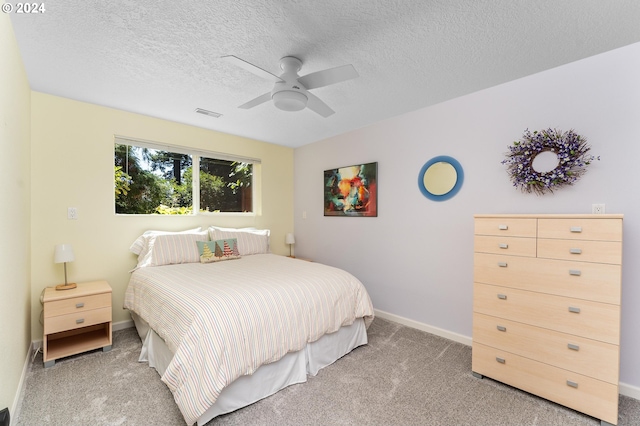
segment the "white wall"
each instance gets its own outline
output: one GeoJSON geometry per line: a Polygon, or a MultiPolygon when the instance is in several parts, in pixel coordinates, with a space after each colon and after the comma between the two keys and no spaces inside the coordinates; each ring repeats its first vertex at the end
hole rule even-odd
{"type": "Polygon", "coordinates": [[[295,254],[347,269],[363,281],[377,309],[418,322],[470,337],[472,333],[473,253],[473,213],[591,213],[591,203],[606,203],[606,213],[625,213],[624,232],[621,381],[640,388],[640,340],[636,335],[640,317],[640,262],[640,201],[637,190],[640,178],[636,173],[640,167],[640,44],[635,44],[401,116],[295,150],[295,254]],[[593,154],[602,156],[577,184],[543,196],[522,193],[512,187],[502,160],[509,144],[520,138],[525,129],[535,130],[550,127],[565,130],[573,129],[588,138],[593,154]],[[378,161],[378,218],[323,217],[323,170],[336,167],[378,161]],[[459,194],[447,202],[434,202],[425,198],[417,188],[418,172],[426,160],[438,155],[454,156],[464,167],[465,181],[459,194]]]}
{"type": "Polygon", "coordinates": [[[30,283],[29,260],[30,208],[30,89],[8,15],[3,13],[0,16],[0,151],[3,157],[1,194],[2,206],[0,210],[0,388],[0,409],[9,407],[13,418],[17,398],[17,394],[30,342],[30,283]]]}

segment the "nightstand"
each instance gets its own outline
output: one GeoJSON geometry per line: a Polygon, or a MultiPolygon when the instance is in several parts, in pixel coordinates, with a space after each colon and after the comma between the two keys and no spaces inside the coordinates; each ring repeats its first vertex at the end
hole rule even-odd
{"type": "Polygon", "coordinates": [[[53,366],[57,359],[100,348],[105,352],[111,349],[112,341],[112,289],[106,281],[92,281],[94,282],[78,283],[76,288],[69,290],[55,290],[55,288],[46,288],[43,297],[44,328],[43,343],[43,359],[45,368],[53,366]]]}

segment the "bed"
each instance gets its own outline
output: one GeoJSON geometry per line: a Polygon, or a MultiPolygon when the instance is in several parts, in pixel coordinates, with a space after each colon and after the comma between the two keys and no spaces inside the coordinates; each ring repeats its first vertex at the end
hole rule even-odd
{"type": "Polygon", "coordinates": [[[138,265],[132,273],[123,306],[130,311],[143,344],[140,359],[156,369],[169,388],[187,424],[204,424],[213,418],[251,404],[292,384],[304,382],[307,378],[367,341],[366,329],[373,319],[372,303],[362,283],[346,271],[317,263],[271,254],[268,248],[268,230],[210,228],[203,232],[198,229],[176,234],[145,234],[132,245],[132,251],[138,254],[138,265]]]}

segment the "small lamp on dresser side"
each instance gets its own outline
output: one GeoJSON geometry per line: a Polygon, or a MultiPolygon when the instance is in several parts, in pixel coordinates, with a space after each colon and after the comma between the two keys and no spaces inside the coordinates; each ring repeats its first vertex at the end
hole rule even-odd
{"type": "Polygon", "coordinates": [[[72,289],[77,287],[76,283],[68,283],[67,278],[67,271],[66,266],[67,262],[71,262],[75,260],[74,253],[71,244],[59,244],[55,246],[54,259],[54,263],[64,263],[65,284],[61,284],[56,286],[56,290],[65,290],[72,289]]]}

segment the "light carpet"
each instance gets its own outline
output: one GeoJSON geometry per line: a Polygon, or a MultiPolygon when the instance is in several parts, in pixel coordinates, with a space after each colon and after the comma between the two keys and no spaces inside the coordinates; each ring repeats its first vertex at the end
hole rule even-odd
{"type": "MultiPolygon", "coordinates": [[[[248,407],[212,420],[207,425],[484,425],[490,426],[537,425],[600,425],[598,420],[489,379],[477,379],[471,375],[471,347],[376,317],[369,330],[369,345],[356,349],[303,384],[294,385],[248,407]]],[[[43,369],[41,355],[37,356],[29,368],[16,425],[185,425],[184,421],[170,393],[154,369],[136,361],[142,344],[134,328],[114,332],[112,352],[96,351],[60,360],[51,368],[43,369]]],[[[640,401],[621,395],[619,409],[619,426],[640,425],[640,401]]]]}

